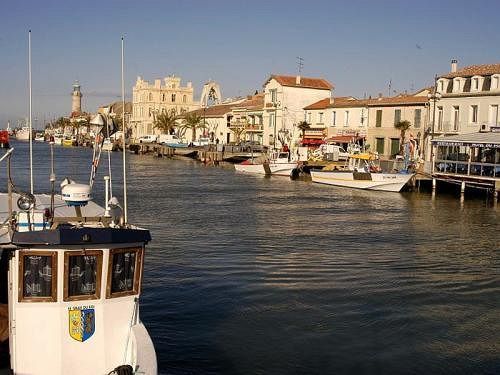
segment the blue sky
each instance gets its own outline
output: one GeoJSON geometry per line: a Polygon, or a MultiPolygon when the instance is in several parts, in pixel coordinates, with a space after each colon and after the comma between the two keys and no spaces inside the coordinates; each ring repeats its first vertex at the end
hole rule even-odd
{"type": "Polygon", "coordinates": [[[14,126],[17,119],[27,115],[27,51],[28,29],[32,30],[33,92],[33,111],[40,127],[44,119],[69,114],[71,103],[70,93],[73,81],[78,79],[82,85],[84,111],[95,111],[97,106],[117,100],[120,93],[120,37],[125,36],[125,80],[128,97],[137,75],[149,80],[175,74],[194,84],[196,97],[200,96],[202,84],[212,78],[220,83],[224,97],[248,94],[260,89],[270,73],[297,74],[297,55],[304,58],[303,76],[326,78],[335,85],[335,95],[376,95],[380,92],[387,94],[390,79],[394,90],[401,92],[431,85],[435,74],[448,72],[451,58],[459,59],[459,66],[500,62],[499,1],[369,1],[216,1],[149,1],[107,0],[63,1],[21,1],[5,0],[0,6],[0,129],[9,118],[14,126]]]}

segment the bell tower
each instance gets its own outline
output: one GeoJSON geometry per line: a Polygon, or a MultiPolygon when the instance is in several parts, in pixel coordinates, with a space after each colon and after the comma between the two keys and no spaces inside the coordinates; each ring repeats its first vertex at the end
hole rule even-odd
{"type": "Polygon", "coordinates": [[[82,95],[80,89],[80,85],[78,81],[74,81],[76,82],[73,84],[72,101],[72,113],[81,113],[81,101],[82,95]]]}

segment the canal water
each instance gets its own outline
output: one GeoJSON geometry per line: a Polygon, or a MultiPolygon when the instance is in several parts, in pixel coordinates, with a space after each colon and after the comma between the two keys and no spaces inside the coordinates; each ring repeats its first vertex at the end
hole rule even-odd
{"type": "MultiPolygon", "coordinates": [[[[267,178],[238,174],[230,168],[208,167],[197,162],[128,154],[129,217],[132,222],[151,229],[153,240],[147,248],[141,313],[156,346],[160,372],[164,374],[334,374],[351,373],[424,374],[500,374],[500,243],[499,208],[494,208],[483,199],[467,199],[461,203],[457,196],[438,193],[434,199],[427,193],[381,193],[351,190],[280,178],[267,178]]],[[[89,179],[91,149],[56,147],[56,173],[59,181],[67,175],[81,183],[89,179]]],[[[34,144],[35,189],[47,193],[50,154],[48,144],[34,144]]],[[[28,189],[27,143],[14,143],[13,169],[14,181],[19,188],[28,189]]],[[[121,200],[121,154],[112,153],[114,192],[121,200]]],[[[101,188],[107,160],[105,155],[98,175],[97,188],[101,188]]],[[[95,200],[102,204],[103,194],[98,192],[95,200]]],[[[0,181],[5,187],[5,176],[0,181]]]]}

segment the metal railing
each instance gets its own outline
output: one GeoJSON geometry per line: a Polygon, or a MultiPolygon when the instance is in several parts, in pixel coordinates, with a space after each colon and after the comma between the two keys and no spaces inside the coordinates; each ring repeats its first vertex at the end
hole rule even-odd
{"type": "Polygon", "coordinates": [[[444,160],[436,160],[434,166],[434,173],[444,173],[461,175],[470,176],[474,176],[494,178],[500,178],[500,164],[487,163],[473,162],[462,161],[444,160]]]}

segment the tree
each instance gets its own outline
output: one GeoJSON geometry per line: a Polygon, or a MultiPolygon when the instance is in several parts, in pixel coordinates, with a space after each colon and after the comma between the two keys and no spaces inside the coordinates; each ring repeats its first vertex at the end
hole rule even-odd
{"type": "Polygon", "coordinates": [[[310,129],[310,124],[305,121],[301,121],[297,126],[302,132],[302,139],[304,139],[305,135],[305,131],[310,129]]]}
{"type": "Polygon", "coordinates": [[[411,123],[407,120],[403,120],[396,123],[394,126],[396,129],[400,130],[400,152],[401,156],[404,153],[403,150],[404,145],[405,141],[405,135],[407,130],[411,127],[411,123]]]}
{"type": "Polygon", "coordinates": [[[198,129],[202,129],[206,128],[206,125],[204,124],[202,116],[199,115],[195,112],[189,112],[184,115],[184,116],[182,128],[185,134],[186,129],[190,129],[192,133],[192,141],[196,141],[196,130],[198,129]]]}
{"type": "Polygon", "coordinates": [[[161,133],[166,134],[174,134],[177,126],[176,120],[178,119],[177,114],[175,109],[171,109],[171,110],[157,114],[155,116],[153,124],[154,128],[160,130],[161,133]]]}

